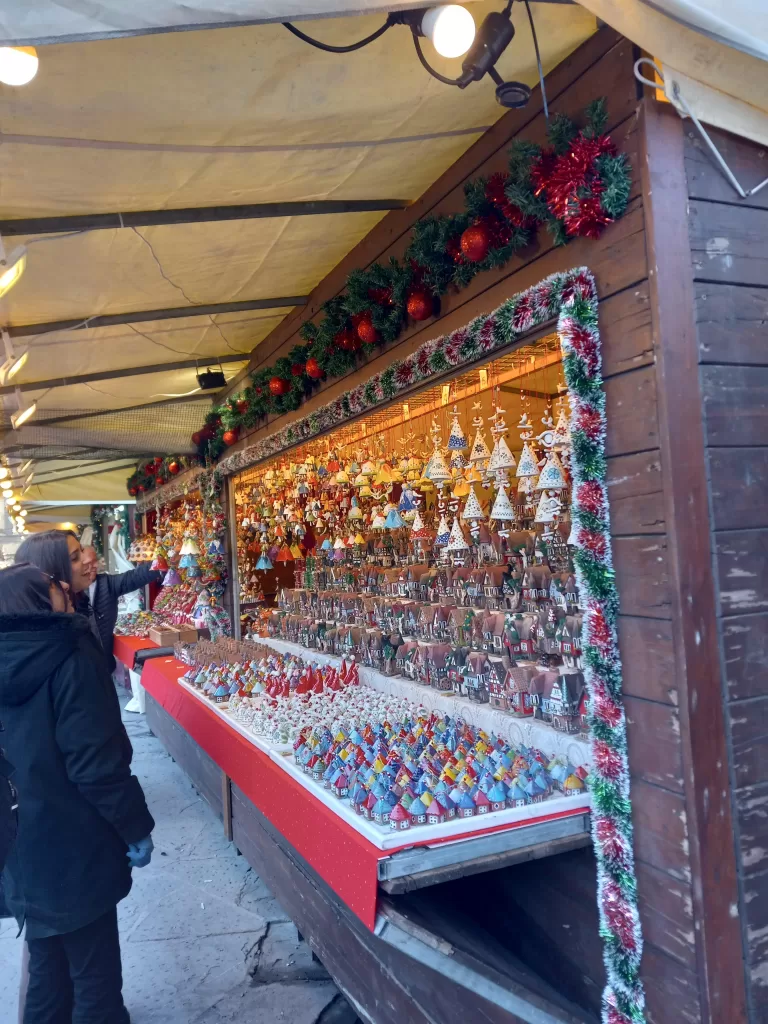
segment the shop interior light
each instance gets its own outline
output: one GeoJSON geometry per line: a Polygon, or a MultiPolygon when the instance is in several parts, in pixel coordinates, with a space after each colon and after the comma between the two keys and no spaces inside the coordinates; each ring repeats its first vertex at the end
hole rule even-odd
{"type": "Polygon", "coordinates": [[[0,486],[4,486],[8,480],[10,473],[9,469],[4,466],[0,466],[0,486]]]}
{"type": "Polygon", "coordinates": [[[21,408],[11,416],[12,429],[17,430],[33,416],[37,409],[37,405],[35,401],[25,408],[21,408]]]}
{"type": "Polygon", "coordinates": [[[0,368],[0,380],[2,384],[6,384],[14,378],[21,370],[27,362],[29,355],[28,349],[19,354],[15,354],[8,358],[6,360],[0,368]]]}
{"type": "Polygon", "coordinates": [[[10,86],[21,86],[29,83],[37,75],[39,60],[35,47],[31,46],[7,47],[0,47],[0,83],[10,86]]]}
{"type": "Polygon", "coordinates": [[[11,493],[7,493],[3,495],[7,505],[11,506],[16,503],[18,499],[17,495],[11,493]]]}
{"type": "Polygon", "coordinates": [[[24,509],[22,509],[19,513],[19,517],[23,519],[28,515],[28,510],[24,509]]]}
{"type": "Polygon", "coordinates": [[[12,510],[18,514],[21,510],[22,506],[17,502],[12,506],[12,510]]]}
{"type": "Polygon", "coordinates": [[[456,58],[466,53],[474,41],[476,28],[472,14],[465,8],[457,4],[448,4],[428,9],[422,18],[421,33],[430,40],[438,53],[445,58],[456,58]]]}
{"type": "Polygon", "coordinates": [[[6,294],[20,279],[26,267],[27,251],[24,246],[19,246],[13,250],[6,259],[4,249],[0,261],[0,297],[6,294]]]}

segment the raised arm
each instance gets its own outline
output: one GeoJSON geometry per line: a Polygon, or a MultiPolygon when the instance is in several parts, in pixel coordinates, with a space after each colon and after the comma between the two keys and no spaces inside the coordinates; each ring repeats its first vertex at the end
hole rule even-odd
{"type": "Polygon", "coordinates": [[[119,597],[137,590],[151,582],[161,582],[164,574],[157,570],[153,570],[145,565],[118,575],[108,575],[104,577],[110,590],[115,597],[119,597]]]}

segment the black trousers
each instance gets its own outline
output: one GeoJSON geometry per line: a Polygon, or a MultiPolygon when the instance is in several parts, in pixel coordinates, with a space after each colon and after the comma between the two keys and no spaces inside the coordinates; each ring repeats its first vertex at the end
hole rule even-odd
{"type": "Polygon", "coordinates": [[[122,999],[122,971],[116,908],[75,932],[43,938],[28,939],[29,955],[29,984],[23,1020],[24,1024],[129,1024],[129,1016],[122,999]]]}

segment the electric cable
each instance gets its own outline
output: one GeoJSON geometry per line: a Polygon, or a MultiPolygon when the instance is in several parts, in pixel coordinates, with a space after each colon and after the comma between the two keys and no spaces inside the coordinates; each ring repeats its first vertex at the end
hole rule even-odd
{"type": "Polygon", "coordinates": [[[358,50],[379,38],[395,23],[389,15],[385,23],[373,33],[356,43],[344,46],[337,46],[324,43],[307,35],[289,22],[281,23],[288,31],[303,41],[323,51],[342,54],[358,50]]]}
{"type": "Polygon", "coordinates": [[[538,41],[529,0],[524,0],[525,5],[531,29],[538,69],[540,87],[542,96],[543,110],[546,122],[549,123],[549,116],[544,77],[538,41]]]}
{"type": "Polygon", "coordinates": [[[460,83],[460,79],[450,79],[440,74],[431,67],[424,56],[416,29],[412,33],[415,48],[419,61],[432,77],[444,84],[458,86],[460,83]]]}

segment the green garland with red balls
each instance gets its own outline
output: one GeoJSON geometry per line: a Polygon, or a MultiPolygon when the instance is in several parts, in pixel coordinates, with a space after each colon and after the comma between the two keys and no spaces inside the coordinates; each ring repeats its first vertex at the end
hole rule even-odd
{"type": "MultiPolygon", "coordinates": [[[[605,131],[607,120],[605,99],[596,100],[586,109],[583,128],[564,115],[553,115],[548,129],[549,147],[518,139],[510,146],[508,171],[466,182],[464,211],[423,218],[415,224],[404,257],[350,272],[344,291],[323,304],[320,322],[306,321],[299,330],[304,342],[269,366],[254,371],[246,388],[211,410],[192,439],[201,463],[215,461],[245,433],[262,424],[269,414],[278,415],[298,409],[322,381],[342,377],[355,368],[361,358],[394,341],[410,323],[425,321],[438,314],[441,295],[466,287],[478,273],[505,265],[514,254],[530,244],[540,226],[547,229],[558,246],[575,237],[598,238],[606,226],[624,214],[630,193],[630,167],[605,131]]],[[[161,460],[159,480],[152,463],[139,468],[128,486],[149,490],[168,476],[168,460],[161,460]]]]}
{"type": "Polygon", "coordinates": [[[132,475],[127,479],[127,489],[131,497],[139,497],[143,494],[165,484],[184,471],[199,464],[199,460],[197,456],[170,455],[165,457],[157,456],[139,465],[132,475]]]}

